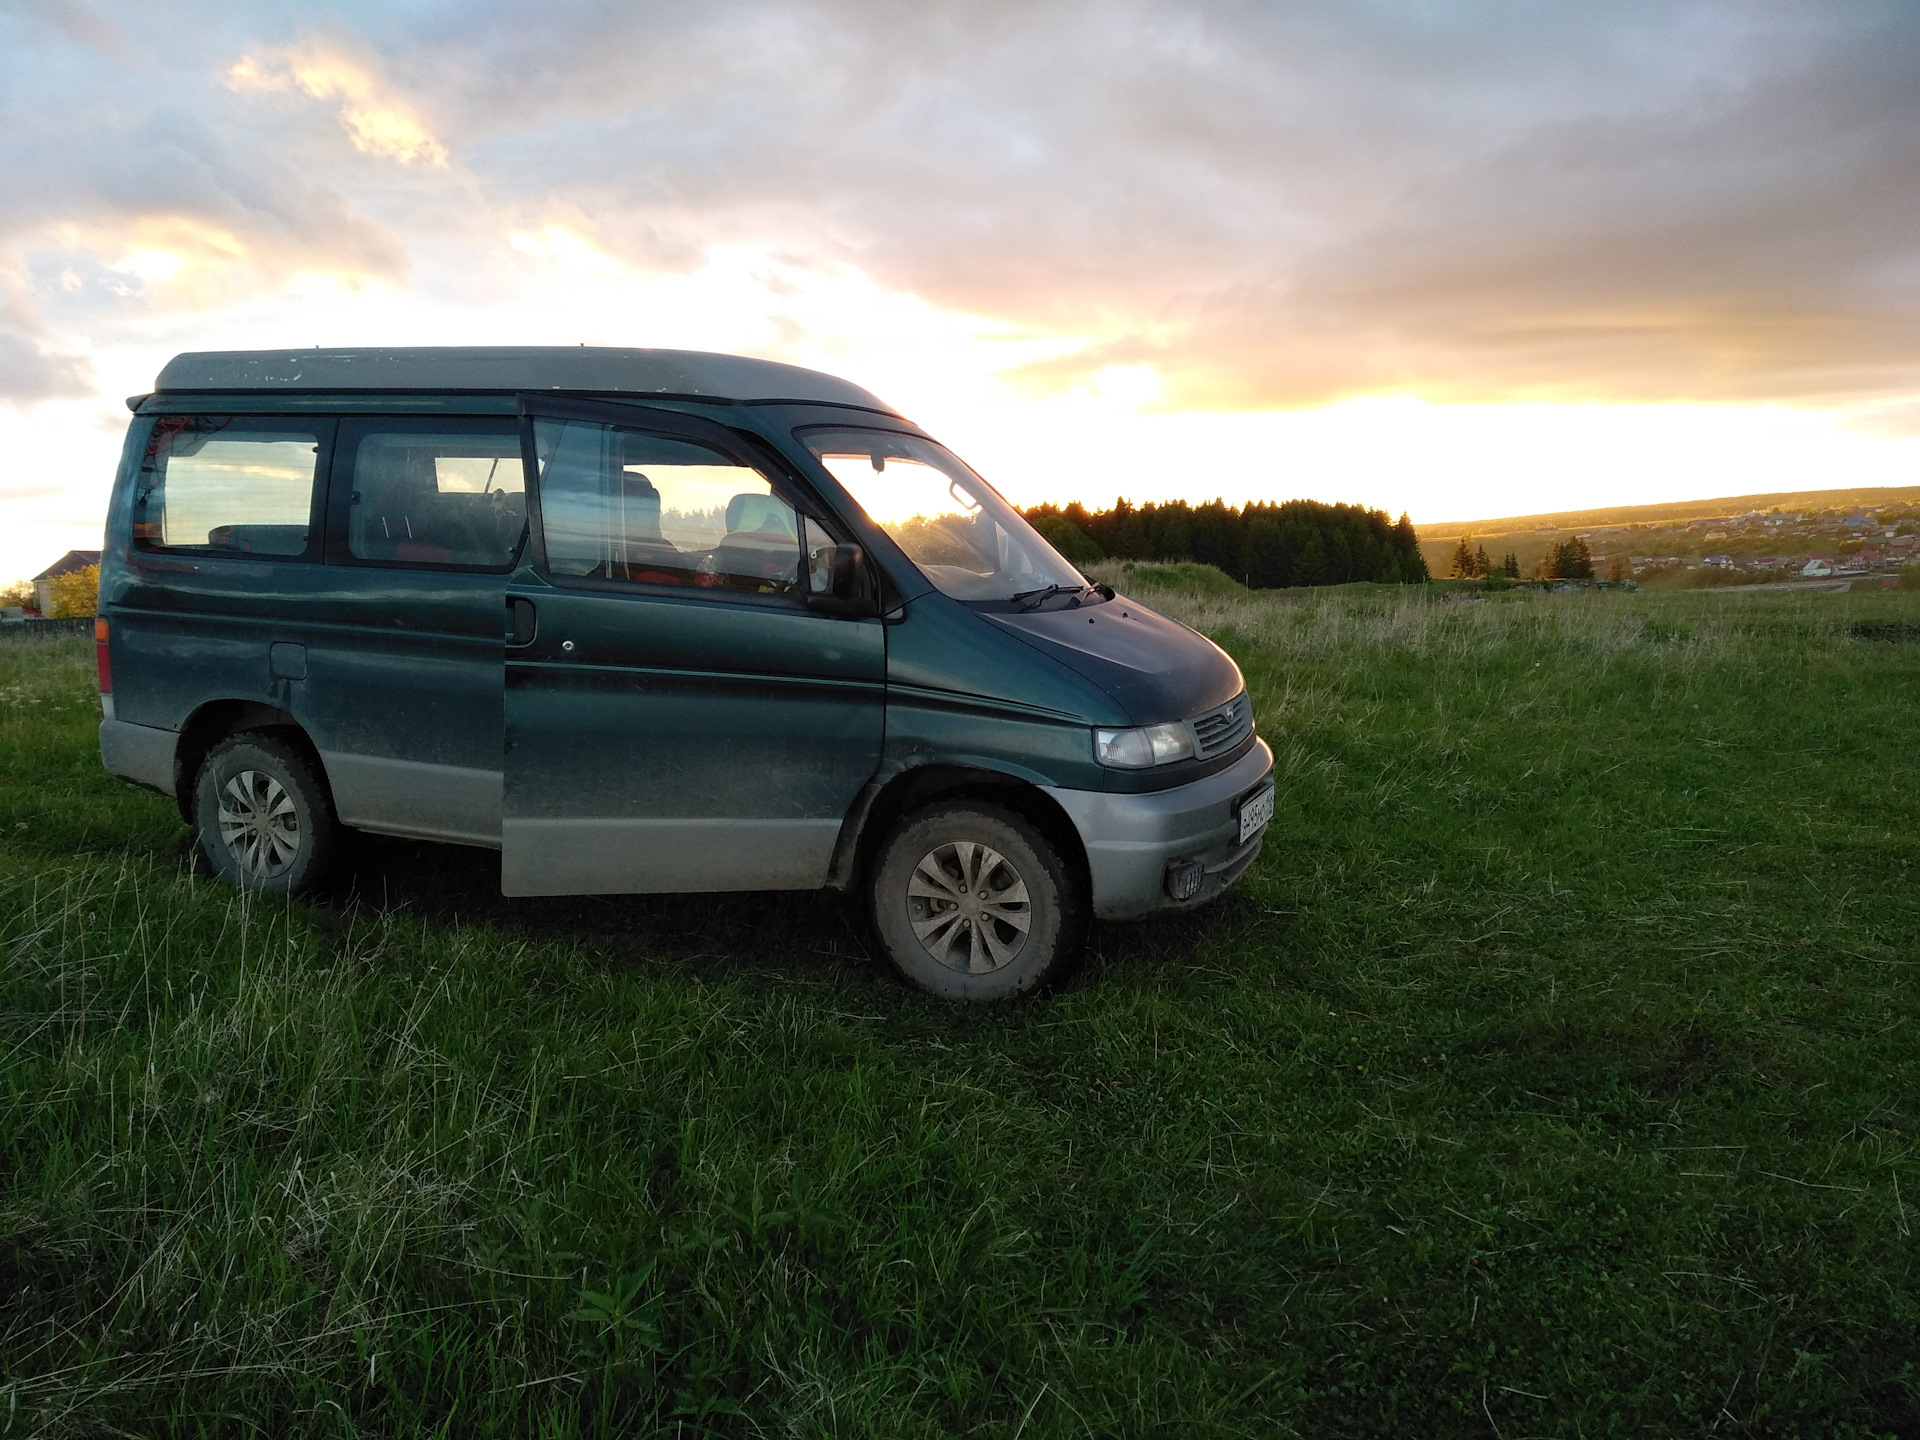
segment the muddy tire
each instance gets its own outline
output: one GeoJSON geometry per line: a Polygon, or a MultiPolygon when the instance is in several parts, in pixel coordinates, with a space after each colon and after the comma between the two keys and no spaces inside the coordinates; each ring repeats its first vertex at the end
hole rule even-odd
{"type": "Polygon", "coordinates": [[[992,804],[966,802],[936,805],[904,817],[883,844],[873,871],[871,901],[877,930],[892,960],[913,984],[943,998],[988,1002],[1010,999],[1036,989],[1071,958],[1083,937],[1085,903],[1073,874],[1051,841],[1021,815],[992,804]]]}
{"type": "Polygon", "coordinates": [[[201,855],[218,877],[240,888],[278,894],[299,894],[311,890],[325,878],[339,850],[341,829],[324,786],[307,758],[286,743],[264,732],[244,732],[220,742],[206,757],[195,780],[194,826],[201,855]]]}

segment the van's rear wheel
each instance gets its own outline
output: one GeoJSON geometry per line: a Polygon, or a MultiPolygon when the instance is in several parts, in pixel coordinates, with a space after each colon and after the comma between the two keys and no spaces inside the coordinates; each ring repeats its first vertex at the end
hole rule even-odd
{"type": "Polygon", "coordinates": [[[980,1001],[1007,999],[1034,989],[1077,947],[1084,927],[1083,902],[1069,870],[1051,842],[1022,817],[998,806],[969,802],[936,806],[907,816],[885,842],[874,871],[872,898],[876,927],[894,963],[917,986],[942,997],[980,1001]]]}
{"type": "Polygon", "coordinates": [[[338,849],[340,827],[325,790],[306,759],[282,741],[258,732],[245,732],[222,741],[206,756],[195,786],[194,820],[198,843],[208,863],[221,878],[241,888],[288,894],[304,893],[323,879],[338,849]]]}

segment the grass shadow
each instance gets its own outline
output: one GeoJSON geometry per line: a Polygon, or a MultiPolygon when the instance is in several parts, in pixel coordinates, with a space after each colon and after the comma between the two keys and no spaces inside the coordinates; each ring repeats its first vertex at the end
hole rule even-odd
{"type": "Polygon", "coordinates": [[[439,925],[480,925],[536,942],[569,941],[591,949],[617,968],[660,965],[724,975],[757,972],[797,974],[839,969],[872,969],[881,957],[865,919],[846,896],[828,891],[538,897],[507,897],[500,892],[498,852],[356,833],[340,871],[324,892],[313,897],[316,910],[341,922],[358,913],[405,914],[439,925]]]}
{"type": "MultiPolygon", "coordinates": [[[[439,925],[481,925],[532,941],[564,941],[585,945],[617,967],[661,964],[712,974],[763,973],[772,976],[831,973],[906,988],[894,973],[858,897],[828,890],[515,898],[500,893],[497,851],[354,833],[338,875],[312,900],[318,914],[340,924],[356,913],[405,914],[439,925]]],[[[1197,910],[1138,922],[1094,924],[1082,953],[1052,987],[1061,992],[1081,989],[1115,970],[1145,963],[1204,974],[1203,954],[1258,920],[1259,908],[1236,890],[1197,910]]]]}
{"type": "Polygon", "coordinates": [[[1198,909],[1127,922],[1096,923],[1091,929],[1083,953],[1057,988],[1067,992],[1106,982],[1109,976],[1136,966],[1153,966],[1191,980],[1228,973],[1206,960],[1233,948],[1261,920],[1261,907],[1243,890],[1232,890],[1198,909]]]}

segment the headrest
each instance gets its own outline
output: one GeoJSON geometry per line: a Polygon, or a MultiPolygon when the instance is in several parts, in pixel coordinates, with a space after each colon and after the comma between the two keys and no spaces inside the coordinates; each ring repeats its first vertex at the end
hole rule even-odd
{"type": "Polygon", "coordinates": [[[769,495],[748,493],[735,495],[728,503],[726,514],[726,527],[729,533],[746,532],[776,533],[790,535],[794,533],[789,509],[779,498],[769,495]]]}

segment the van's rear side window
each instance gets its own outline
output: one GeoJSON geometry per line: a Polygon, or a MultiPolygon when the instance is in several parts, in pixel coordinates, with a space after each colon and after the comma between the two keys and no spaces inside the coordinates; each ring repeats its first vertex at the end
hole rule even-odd
{"type": "Polygon", "coordinates": [[[158,417],[149,440],[134,501],[133,538],[137,549],[289,558],[307,555],[312,545],[315,484],[322,438],[313,430],[279,417],[225,416],[158,417]]]}
{"type": "Polygon", "coordinates": [[[347,554],[358,562],[503,571],[517,555],[527,519],[519,425],[505,419],[350,420],[343,423],[341,454],[353,456],[346,511],[347,554]]]}

